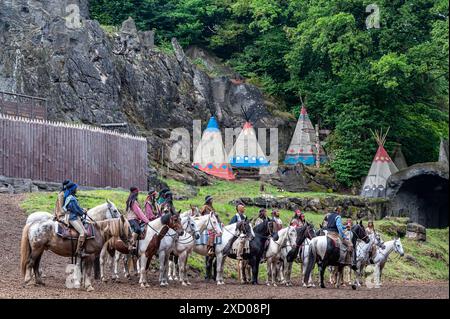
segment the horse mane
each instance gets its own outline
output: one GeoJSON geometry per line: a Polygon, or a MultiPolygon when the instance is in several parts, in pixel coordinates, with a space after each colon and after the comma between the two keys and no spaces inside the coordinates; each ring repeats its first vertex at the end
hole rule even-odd
{"type": "Polygon", "coordinates": [[[257,225],[253,228],[253,232],[257,233],[259,234],[264,233],[265,228],[269,226],[268,225],[269,221],[267,219],[257,225]]]}
{"type": "Polygon", "coordinates": [[[171,213],[168,213],[164,214],[161,218],[161,222],[163,225],[167,225],[169,222],[172,214],[171,213]]]}
{"type": "Polygon", "coordinates": [[[109,219],[101,221],[96,222],[96,223],[102,231],[105,231],[106,228],[109,227],[109,231],[112,237],[120,237],[121,219],[119,218],[112,218],[114,219],[109,219]]]}

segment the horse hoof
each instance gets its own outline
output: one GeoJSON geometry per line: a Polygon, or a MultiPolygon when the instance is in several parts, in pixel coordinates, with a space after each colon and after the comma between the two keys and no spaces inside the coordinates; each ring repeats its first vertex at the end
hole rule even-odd
{"type": "Polygon", "coordinates": [[[182,282],[182,286],[187,286],[187,283],[186,282],[182,282]]]}
{"type": "Polygon", "coordinates": [[[87,287],[86,290],[88,292],[90,292],[94,291],[94,288],[91,286],[87,287]]]}
{"type": "Polygon", "coordinates": [[[105,283],[109,282],[108,281],[108,279],[106,278],[101,278],[101,281],[105,283]]]}
{"type": "Polygon", "coordinates": [[[320,285],[321,288],[326,288],[326,286],[324,285],[320,285]]]}
{"type": "Polygon", "coordinates": [[[302,286],[305,287],[309,287],[309,285],[306,285],[304,282],[302,286]]]}
{"type": "Polygon", "coordinates": [[[180,279],[178,277],[174,277],[173,279],[174,281],[178,281],[180,279]]]}
{"type": "Polygon", "coordinates": [[[170,275],[168,278],[169,281],[173,281],[174,280],[170,275]]]}
{"type": "Polygon", "coordinates": [[[191,282],[187,281],[187,283],[186,281],[187,285],[191,285],[191,282]]]}
{"type": "Polygon", "coordinates": [[[279,286],[275,283],[272,285],[275,287],[279,286]]]}

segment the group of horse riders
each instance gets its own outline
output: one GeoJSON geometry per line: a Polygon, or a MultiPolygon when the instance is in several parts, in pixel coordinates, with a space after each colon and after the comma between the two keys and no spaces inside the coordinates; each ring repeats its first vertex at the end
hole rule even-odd
{"type": "MultiPolygon", "coordinates": [[[[129,195],[126,201],[126,208],[127,218],[130,224],[132,232],[132,242],[136,243],[143,230],[143,226],[168,212],[174,212],[173,195],[169,189],[165,188],[158,193],[155,189],[150,189],[144,203],[144,209],[142,210],[138,201],[139,189],[131,186],[129,195]]],[[[62,188],[57,197],[55,212],[55,218],[69,226],[73,227],[79,234],[76,252],[81,254],[86,236],[83,221],[86,215],[86,210],[80,207],[77,198],[77,193],[78,185],[70,180],[65,180],[62,184],[62,188]]],[[[333,212],[327,214],[322,225],[322,229],[327,230],[327,236],[334,240],[340,246],[343,244],[344,249],[348,250],[348,255],[352,254],[353,247],[352,243],[349,239],[349,235],[352,225],[351,219],[348,219],[344,227],[341,216],[341,208],[337,207],[333,212]]],[[[255,226],[265,221],[272,221],[273,227],[271,237],[277,241],[277,232],[283,228],[279,210],[276,209],[272,210],[271,219],[267,215],[267,210],[263,208],[259,210],[258,215],[252,224],[255,226]]],[[[200,215],[210,214],[212,211],[216,216],[220,225],[223,225],[213,205],[213,197],[209,195],[205,197],[205,203],[200,210],[200,215]]],[[[236,213],[228,224],[236,223],[249,220],[245,214],[245,204],[239,201],[236,205],[236,213]]],[[[306,223],[305,216],[298,208],[294,213],[289,226],[301,227],[306,223]]],[[[216,236],[214,232],[210,231],[207,234],[207,244],[208,256],[214,257],[216,236]]],[[[369,221],[366,231],[368,235],[374,232],[373,222],[369,221]]],[[[242,259],[243,249],[243,244],[236,253],[236,259],[242,259]]],[[[249,241],[251,239],[244,236],[243,240],[249,241]]],[[[352,260],[352,268],[356,267],[352,260]]],[[[269,238],[266,243],[268,247],[269,238]]]]}
{"type": "MultiPolygon", "coordinates": [[[[126,202],[126,206],[127,218],[132,230],[132,242],[136,243],[142,231],[144,225],[168,212],[173,212],[173,199],[171,191],[165,188],[158,193],[154,189],[150,189],[144,203],[144,213],[141,209],[137,198],[140,190],[136,187],[131,187],[129,195],[126,202]]],[[[85,218],[87,210],[81,208],[78,202],[77,196],[78,185],[67,178],[62,184],[62,188],[58,194],[55,209],[55,219],[76,230],[79,235],[77,245],[75,252],[79,254],[83,254],[83,247],[86,237],[86,233],[83,221],[85,218]]]]}

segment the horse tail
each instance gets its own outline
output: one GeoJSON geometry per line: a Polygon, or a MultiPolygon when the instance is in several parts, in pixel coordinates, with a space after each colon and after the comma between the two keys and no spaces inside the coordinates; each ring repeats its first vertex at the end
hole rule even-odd
{"type": "Polygon", "coordinates": [[[20,261],[21,270],[22,276],[25,276],[26,272],[27,265],[31,254],[31,246],[29,242],[29,235],[28,235],[31,224],[26,224],[23,229],[21,238],[20,253],[21,258],[20,261]]]}
{"type": "Polygon", "coordinates": [[[101,256],[97,255],[94,260],[94,279],[100,279],[100,257],[101,256]]]}
{"type": "Polygon", "coordinates": [[[313,241],[311,241],[309,246],[308,263],[304,267],[306,266],[306,268],[304,276],[304,281],[302,281],[306,283],[309,282],[309,279],[315,264],[316,258],[316,251],[315,242],[313,241]]]}

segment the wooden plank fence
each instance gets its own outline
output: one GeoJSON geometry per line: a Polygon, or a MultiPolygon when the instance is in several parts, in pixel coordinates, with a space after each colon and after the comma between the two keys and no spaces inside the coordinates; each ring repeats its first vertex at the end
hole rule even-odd
{"type": "Polygon", "coordinates": [[[0,175],[17,178],[28,178],[34,180],[53,182],[61,182],[68,177],[82,186],[124,188],[136,186],[142,190],[147,190],[147,142],[145,138],[106,130],[91,126],[22,118],[0,114],[0,175]]]}

